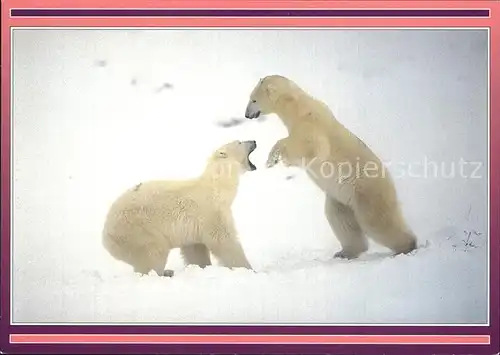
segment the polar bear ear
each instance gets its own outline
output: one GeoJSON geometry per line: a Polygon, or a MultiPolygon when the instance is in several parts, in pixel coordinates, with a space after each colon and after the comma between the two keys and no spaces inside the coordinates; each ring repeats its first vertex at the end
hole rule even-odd
{"type": "Polygon", "coordinates": [[[228,156],[226,152],[222,151],[218,151],[218,157],[223,158],[227,158],[228,156]]]}

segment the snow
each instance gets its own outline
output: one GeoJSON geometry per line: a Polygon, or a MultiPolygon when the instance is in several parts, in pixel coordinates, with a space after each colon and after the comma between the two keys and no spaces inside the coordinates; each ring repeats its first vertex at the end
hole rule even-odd
{"type": "Polygon", "coordinates": [[[14,323],[122,322],[178,323],[409,324],[482,324],[488,322],[488,91],[487,32],[476,30],[143,30],[18,30],[13,31],[13,115],[12,314],[14,323]],[[364,256],[352,261],[332,259],[340,247],[323,214],[324,197],[301,170],[281,167],[263,168],[270,147],[287,132],[275,115],[256,121],[241,120],[251,90],[259,78],[274,73],[288,76],[331,107],[338,119],[371,146],[393,172],[405,216],[419,239],[419,250],[410,255],[391,256],[389,250],[374,244],[364,256]],[[228,269],[215,265],[203,270],[193,266],[184,267],[178,252],[171,253],[167,266],[177,271],[173,278],[135,275],[129,266],[115,260],[101,247],[101,230],[108,207],[121,191],[144,180],[193,177],[200,173],[208,155],[216,147],[232,139],[256,139],[259,145],[252,157],[259,170],[244,174],[233,209],[241,242],[256,272],[228,269]]]}

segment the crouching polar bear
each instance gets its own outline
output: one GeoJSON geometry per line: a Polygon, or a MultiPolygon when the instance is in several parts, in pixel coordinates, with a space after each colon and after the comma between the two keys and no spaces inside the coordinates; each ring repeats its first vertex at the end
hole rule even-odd
{"type": "Polygon", "coordinates": [[[238,267],[252,269],[238,238],[231,210],[231,205],[236,196],[239,180],[242,173],[256,169],[248,157],[256,148],[255,141],[234,141],[217,149],[210,157],[203,173],[195,179],[179,181],[152,181],[141,183],[126,191],[112,204],[106,218],[102,235],[102,242],[106,250],[115,258],[132,266],[136,273],[147,274],[153,269],[159,276],[173,276],[173,270],[164,270],[170,250],[180,248],[185,264],[194,264],[203,268],[211,264],[210,251],[224,267],[234,268],[238,267]]]}
{"type": "Polygon", "coordinates": [[[377,156],[356,136],[335,119],[333,114],[326,104],[314,98],[289,79],[278,75],[271,75],[260,80],[251,93],[244,117],[252,120],[262,114],[275,114],[282,120],[288,131],[288,136],[276,142],[269,155],[267,166],[272,167],[280,161],[286,166],[294,166],[304,168],[311,179],[326,194],[325,211],[326,217],[342,248],[334,257],[353,259],[369,249],[366,236],[391,249],[397,254],[410,252],[417,247],[417,239],[405,222],[401,211],[392,179],[377,156]]]}

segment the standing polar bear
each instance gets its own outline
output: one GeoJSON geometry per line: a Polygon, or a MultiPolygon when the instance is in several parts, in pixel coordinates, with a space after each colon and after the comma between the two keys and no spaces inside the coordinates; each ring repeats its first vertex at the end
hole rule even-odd
{"type": "Polygon", "coordinates": [[[375,241],[391,249],[397,254],[410,252],[417,247],[417,239],[405,222],[401,211],[392,179],[377,156],[356,136],[335,119],[333,114],[326,104],[314,98],[289,79],[278,75],[272,75],[261,79],[251,93],[245,114],[246,118],[253,119],[262,114],[277,114],[288,130],[288,136],[278,141],[270,151],[266,167],[272,167],[280,161],[286,166],[294,166],[304,168],[311,180],[326,193],[325,212],[328,221],[342,248],[334,257],[353,259],[368,250],[367,235],[375,241]]]}
{"type": "Polygon", "coordinates": [[[147,274],[153,269],[159,276],[172,276],[174,271],[164,270],[170,250],[180,248],[185,264],[194,264],[203,268],[211,264],[210,251],[225,267],[234,268],[238,267],[252,269],[239,241],[232,215],[231,206],[236,195],[240,177],[242,173],[256,169],[248,157],[256,148],[256,141],[234,141],[217,149],[210,157],[203,173],[198,178],[181,181],[150,181],[139,184],[123,193],[112,205],[107,215],[102,236],[103,246],[113,257],[132,266],[137,273],[147,274]]]}

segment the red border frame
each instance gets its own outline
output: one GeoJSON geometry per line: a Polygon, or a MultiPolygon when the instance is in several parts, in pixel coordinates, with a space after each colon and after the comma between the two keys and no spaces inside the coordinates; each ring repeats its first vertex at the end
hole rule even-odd
{"type": "Polygon", "coordinates": [[[2,1],[2,47],[1,174],[2,178],[1,223],[1,273],[1,307],[0,350],[10,353],[39,351],[80,353],[95,352],[166,352],[171,353],[207,351],[258,351],[263,348],[267,354],[273,351],[326,352],[337,351],[362,353],[411,351],[414,347],[420,354],[432,352],[479,353],[492,354],[499,351],[499,225],[498,221],[500,180],[497,136],[500,123],[494,119],[500,114],[498,101],[490,100],[490,216],[498,218],[490,218],[490,327],[484,327],[432,327],[422,326],[378,327],[374,326],[352,327],[268,327],[170,326],[166,327],[54,326],[24,326],[10,325],[10,105],[10,27],[37,26],[102,27],[336,27],[490,27],[490,97],[500,97],[498,71],[493,64],[500,61],[500,34],[499,23],[500,3],[496,1],[341,1],[337,2],[308,0],[284,1],[227,1],[179,0],[167,1],[155,0],[144,3],[130,0],[116,1],[81,0],[77,1],[50,0],[41,5],[39,1],[31,0],[2,1]],[[240,18],[202,17],[163,18],[159,17],[141,18],[11,18],[10,8],[139,8],[224,9],[388,9],[392,8],[405,9],[491,9],[490,18],[268,18],[248,17],[240,18]],[[402,349],[398,344],[414,345],[402,349]],[[437,349],[431,345],[444,344],[437,349]],[[116,346],[125,343],[129,344],[120,348],[116,346]],[[113,348],[106,344],[116,344],[113,348]]]}

